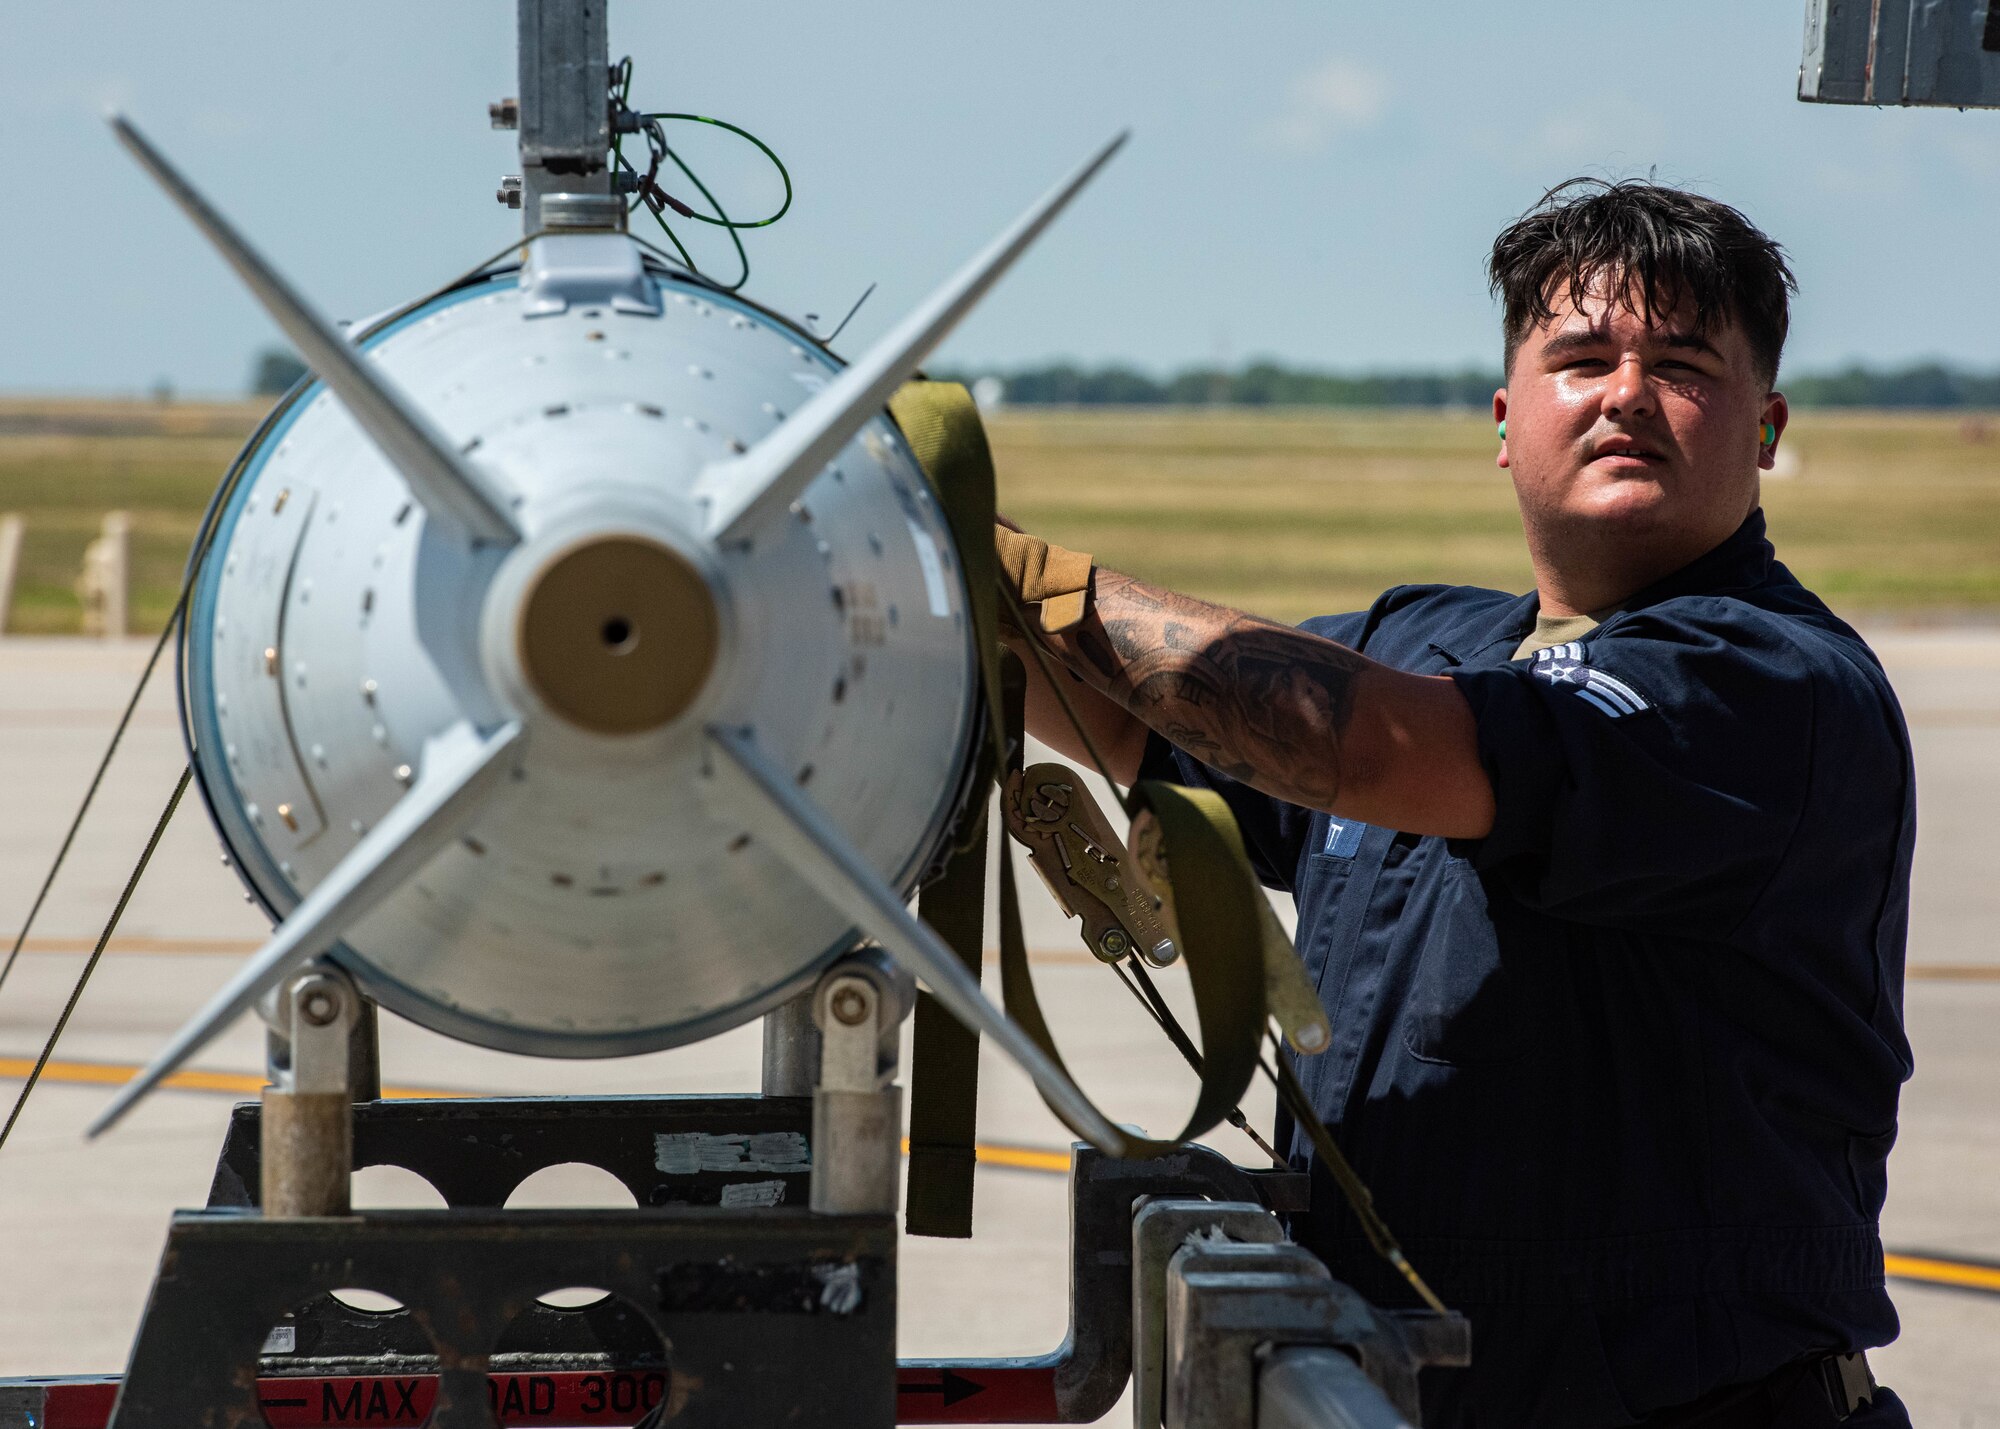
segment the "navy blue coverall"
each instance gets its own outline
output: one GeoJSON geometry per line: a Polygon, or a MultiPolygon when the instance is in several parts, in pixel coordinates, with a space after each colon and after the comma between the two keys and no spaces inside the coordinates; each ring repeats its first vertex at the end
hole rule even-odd
{"type": "MultiPolygon", "coordinates": [[[[1334,1025],[1333,1049],[1295,1062],[1306,1088],[1421,1274],[1474,1324],[1474,1366],[1425,1382],[1427,1425],[1607,1429],[1768,1374],[1808,1354],[1880,1346],[1897,1334],[1877,1227],[1901,1084],[1912,1068],[1900,1012],[1915,804],[1909,740],[1896,698],[1872,651],[1774,558],[1759,511],[1721,546],[1628,602],[1580,642],[1512,661],[1535,622],[1536,599],[1473,588],[1397,587],[1363,613],[1310,620],[1304,627],[1403,671],[1450,674],[1471,706],[1498,813],[1484,839],[1448,840],[1364,825],[1272,800],[1153,738],[1143,775],[1217,788],[1234,808],[1260,876],[1297,898],[1297,944],[1334,1025]]],[[[1294,1233],[1379,1303],[1415,1304],[1406,1285],[1374,1257],[1329,1175],[1314,1167],[1312,1209],[1294,1233]]],[[[1849,1425],[1908,1424],[1893,1395],[1882,1394],[1849,1425]]],[[[1296,1165],[1310,1162],[1308,1143],[1281,1122],[1296,1165]]]]}

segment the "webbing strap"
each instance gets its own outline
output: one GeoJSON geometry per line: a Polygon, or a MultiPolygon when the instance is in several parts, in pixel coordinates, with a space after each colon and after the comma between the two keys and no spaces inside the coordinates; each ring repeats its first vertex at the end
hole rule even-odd
{"type": "MultiPolygon", "coordinates": [[[[1161,824],[1162,841],[1174,889],[1182,955],[1192,986],[1202,1046],[1197,1102],[1184,1127],[1172,1138],[1129,1137],[1115,1154],[1140,1158],[1163,1156],[1206,1133],[1236,1109],[1257,1068],[1265,1016],[1261,935],[1252,899],[1262,897],[1248,864],[1234,818],[1218,795],[1150,781],[1133,789],[1134,809],[1150,809],[1161,824]]],[[[1011,859],[1000,866],[1001,969],[1006,1010],[1061,1066],[1061,1061],[1036,996],[1023,941],[1011,859]]]]}
{"type": "MultiPolygon", "coordinates": [[[[1197,1105],[1184,1128],[1170,1140],[1128,1136],[1102,1150],[1125,1157],[1158,1157],[1207,1132],[1235,1109],[1256,1070],[1266,1017],[1258,888],[1232,814],[1217,795],[1163,783],[1147,783],[1133,790],[1133,809],[1149,808],[1160,823],[1162,848],[1175,891],[1182,953],[1192,984],[1203,1049],[1197,1105]]],[[[1006,707],[996,620],[997,574],[991,535],[994,506],[992,462],[975,406],[963,386],[913,381],[899,392],[889,408],[938,493],[964,567],[975,625],[990,734],[984,757],[989,788],[1004,752],[1017,758],[1023,742],[1020,706],[1006,707]]],[[[1001,967],[1005,1009],[1059,1066],[1062,1062],[1036,996],[1025,952],[1011,858],[999,858],[1001,967]]],[[[948,1120],[941,1109],[951,1097],[976,1098],[976,1082],[940,1074],[932,1094],[923,1086],[927,1073],[920,1050],[913,1054],[911,1224],[930,1222],[957,1224],[939,1211],[952,1209],[935,1181],[919,1187],[914,1156],[920,1133],[957,1152],[942,1130],[971,1124],[970,1118],[948,1120]],[[934,1099],[921,1129],[916,1106],[928,1096],[934,1099]]],[[[959,885],[959,901],[974,899],[969,877],[959,885]]],[[[969,921],[962,907],[948,915],[959,928],[969,921]]],[[[956,1166],[957,1160],[933,1153],[929,1164],[956,1166]]],[[[970,839],[960,843],[955,863],[969,852],[970,839]]],[[[975,800],[984,829],[985,794],[975,800]]],[[[919,911],[932,924],[934,902],[919,911]]]]}
{"type": "MultiPolygon", "coordinates": [[[[1158,1157],[1205,1133],[1235,1110],[1256,1069],[1267,1016],[1264,920],[1270,916],[1232,813],[1214,792],[1149,781],[1132,789],[1128,812],[1150,811],[1156,821],[1202,1039],[1197,1104],[1185,1127],[1172,1141],[1127,1134],[1101,1150],[1123,1157],[1158,1157]]],[[[919,912],[976,973],[981,963],[989,795],[1004,766],[1018,767],[1023,755],[1023,670],[997,639],[997,561],[990,537],[995,507],[993,464],[976,408],[962,385],[913,381],[900,391],[889,407],[938,494],[966,574],[988,723],[975,796],[967,800],[947,867],[921,898],[919,912]]],[[[919,999],[913,1056],[908,1226],[913,1234],[970,1235],[978,1039],[924,995],[919,999]]],[[[1445,1308],[1407,1260],[1313,1108],[1274,1039],[1278,1090],[1367,1229],[1375,1249],[1404,1275],[1433,1311],[1445,1308]]],[[[1001,968],[1006,1011],[1060,1067],[1061,1062],[1034,990],[1024,945],[1011,857],[1002,839],[999,860],[1001,968]]],[[[1011,615],[1026,628],[1018,605],[1011,615]]]]}
{"type": "MultiPolygon", "coordinates": [[[[906,1229],[915,1236],[962,1238],[972,1235],[979,1034],[956,1020],[927,992],[919,992],[913,1027],[906,1229]]],[[[939,498],[965,570],[971,615],[982,651],[996,644],[996,571],[990,533],[995,507],[993,464],[976,408],[962,385],[913,381],[893,398],[890,410],[939,498]]],[[[983,962],[984,896],[989,847],[988,804],[997,766],[995,743],[1003,722],[990,716],[976,776],[977,788],[952,835],[952,851],[939,877],[920,892],[918,912],[977,977],[983,962]]]]}

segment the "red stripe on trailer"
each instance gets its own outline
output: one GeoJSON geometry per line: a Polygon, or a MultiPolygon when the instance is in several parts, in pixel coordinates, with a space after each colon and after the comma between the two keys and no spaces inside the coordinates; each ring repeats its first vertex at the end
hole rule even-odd
{"type": "MultiPolygon", "coordinates": [[[[1033,1424],[1061,1422],[1052,1365],[905,1363],[898,1371],[897,1422],[905,1424],[1033,1424]]],[[[569,1372],[543,1374],[505,1373],[488,1375],[489,1398],[500,1425],[560,1429],[623,1429],[638,1422],[666,1393],[668,1376],[658,1371],[569,1372]]],[[[436,1375],[264,1377],[257,1382],[260,1406],[270,1429],[416,1429],[427,1419],[437,1397],[436,1375]]],[[[106,1429],[120,1384],[114,1376],[44,1382],[37,1429],[106,1429]]]]}
{"type": "Polygon", "coordinates": [[[898,1365],[897,1423],[904,1424],[1033,1424],[1062,1422],[1055,1390],[1055,1368],[1051,1365],[1014,1365],[971,1362],[958,1364],[923,1363],[898,1365]]]}
{"type": "MultiPolygon", "coordinates": [[[[658,1370],[489,1374],[488,1399],[501,1426],[538,1426],[542,1429],[624,1429],[635,1424],[665,1397],[668,1376],[658,1370]]],[[[269,1429],[415,1429],[427,1420],[439,1391],[436,1375],[262,1377],[258,1382],[259,1405],[269,1429]]],[[[106,1429],[119,1386],[115,1378],[50,1383],[43,1387],[41,1416],[37,1429],[106,1429]]]]}
{"type": "Polygon", "coordinates": [[[105,1429],[121,1382],[116,1377],[50,1383],[44,1388],[39,1429],[105,1429]]]}
{"type": "MultiPolygon", "coordinates": [[[[500,1425],[574,1426],[578,1429],[633,1425],[665,1397],[667,1379],[660,1371],[611,1371],[603,1372],[512,1373],[488,1375],[488,1396],[500,1425]]],[[[415,1429],[426,1421],[437,1395],[438,1379],[431,1375],[404,1376],[270,1377],[258,1381],[259,1403],[270,1429],[342,1429],[355,1424],[377,1429],[415,1429]]]]}

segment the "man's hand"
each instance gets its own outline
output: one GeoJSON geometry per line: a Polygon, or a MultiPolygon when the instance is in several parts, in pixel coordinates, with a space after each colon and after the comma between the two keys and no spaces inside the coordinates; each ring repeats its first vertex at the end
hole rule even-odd
{"type": "Polygon", "coordinates": [[[1094,571],[1088,610],[1081,623],[1042,641],[1087,685],[1201,761],[1276,798],[1412,833],[1478,838],[1489,831],[1494,815],[1492,787],[1478,756],[1476,727],[1469,707],[1451,679],[1398,672],[1319,636],[1180,595],[1101,567],[1094,571]]]}
{"type": "MultiPolygon", "coordinates": [[[[1092,562],[1090,556],[1048,543],[1024,533],[1002,518],[995,530],[996,552],[1003,582],[1024,608],[1038,607],[1043,631],[1053,633],[1075,626],[1084,618],[1091,581],[1092,562]]],[[[1000,613],[1003,626],[1012,625],[1012,611],[1003,599],[1000,613]]]]}
{"type": "MultiPolygon", "coordinates": [[[[1003,598],[1000,611],[1001,636],[1022,662],[1026,673],[1025,721],[1029,731],[1059,753],[1089,768],[1101,757],[1106,776],[1128,786],[1136,780],[1148,736],[1147,727],[1119,705],[1069,672],[1061,652],[1040,633],[1018,629],[1008,602],[1003,598]]],[[[1074,627],[1085,615],[1092,570],[1089,557],[1027,537],[1006,515],[999,515],[995,537],[1002,577],[1025,609],[1035,600],[1043,600],[1039,620],[1045,631],[1074,627]]]]}

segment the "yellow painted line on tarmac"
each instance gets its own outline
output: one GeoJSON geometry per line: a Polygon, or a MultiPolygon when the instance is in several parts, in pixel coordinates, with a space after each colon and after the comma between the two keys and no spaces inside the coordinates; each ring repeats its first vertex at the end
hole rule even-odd
{"type": "MultiPolygon", "coordinates": [[[[134,935],[115,937],[107,946],[106,955],[141,956],[220,956],[239,957],[258,950],[264,943],[263,939],[223,937],[214,938],[134,935]]],[[[1905,970],[1910,981],[1977,982],[2000,982],[2000,963],[1983,964],[1912,963],[1905,970]]],[[[89,954],[95,946],[94,938],[49,936],[28,938],[21,951],[28,954],[89,954]]],[[[1080,946],[1030,949],[1028,959],[1035,965],[1098,966],[1102,961],[1080,946]]],[[[12,944],[11,935],[0,935],[0,957],[12,944]]],[[[997,961],[997,950],[987,950],[988,959],[997,961]]]]}
{"type": "MultiPolygon", "coordinates": [[[[105,949],[107,955],[194,956],[244,956],[261,948],[266,940],[256,938],[137,936],[115,936],[105,949]]],[[[30,937],[21,948],[24,954],[89,954],[95,947],[94,937],[30,937]]],[[[1037,965],[1101,965],[1101,960],[1082,947],[1029,950],[1029,961],[1037,965]]],[[[12,935],[0,935],[0,959],[12,945],[12,935]]],[[[987,957],[997,963],[998,950],[988,950],[987,957]]],[[[1995,974],[2000,977],[2000,967],[1995,967],[1995,974]]]]}
{"type": "MultiPolygon", "coordinates": [[[[239,956],[255,951],[263,945],[263,940],[235,938],[199,938],[144,936],[113,937],[106,949],[107,955],[220,955],[239,956]]],[[[95,939],[78,937],[31,937],[23,944],[23,953],[88,954],[95,948],[95,939]]],[[[5,948],[12,948],[12,936],[5,940],[5,948]]]]}
{"type": "Polygon", "coordinates": [[[977,1163],[999,1167],[1067,1175],[1070,1169],[1070,1152],[1002,1144],[977,1144],[974,1149],[977,1163]]]}
{"type": "Polygon", "coordinates": [[[1888,1276],[1930,1285],[2000,1293],[2000,1266],[1971,1263],[1928,1256],[1893,1253],[1885,1255],[1885,1268],[1888,1276]]]}
{"type": "MultiPolygon", "coordinates": [[[[58,1084],[122,1086],[141,1070],[137,1065],[52,1059],[43,1071],[41,1081],[58,1084]]],[[[187,1069],[169,1075],[161,1084],[165,1088],[255,1096],[268,1084],[263,1075],[187,1069]]],[[[452,1099],[471,1095],[463,1091],[402,1087],[384,1087],[384,1099],[452,1099]]],[[[33,1072],[34,1058],[0,1057],[0,1079],[23,1080],[33,1072]]]]}
{"type": "MultiPolygon", "coordinates": [[[[2000,1267],[1929,1256],[1893,1253],[1885,1254],[1885,1272],[1891,1277],[1923,1284],[2000,1294],[2000,1267]]],[[[983,1142],[975,1147],[976,1162],[988,1167],[1067,1175],[1072,1161],[1068,1150],[983,1142]]],[[[42,1081],[73,1085],[123,1085],[141,1069],[134,1065],[71,1060],[51,1060],[42,1075],[42,1081]]],[[[169,1089],[255,1096],[268,1082],[260,1075],[193,1069],[174,1073],[161,1084],[169,1089]]],[[[464,1091],[385,1086],[384,1099],[449,1099],[475,1095],[464,1091]]],[[[0,1057],[0,1080],[20,1080],[29,1075],[34,1064],[31,1058],[0,1057]]],[[[910,1144],[904,1139],[901,1150],[907,1156],[910,1144]]]]}
{"type": "MultiPolygon", "coordinates": [[[[1004,1144],[980,1144],[974,1149],[978,1163],[1003,1168],[1067,1174],[1070,1164],[1069,1151],[1004,1144]]],[[[119,1086],[127,1082],[141,1069],[135,1065],[71,1060],[50,1060],[40,1080],[54,1084],[119,1086]]],[[[179,1071],[165,1079],[161,1086],[172,1089],[255,1096],[268,1084],[262,1075],[196,1070],[179,1071]]],[[[475,1095],[463,1091],[402,1087],[384,1087],[384,1099],[453,1099],[475,1095]]],[[[22,1080],[32,1072],[34,1062],[32,1058],[0,1057],[0,1080],[22,1080]]],[[[910,1147],[906,1138],[901,1147],[906,1156],[910,1147]]]]}

